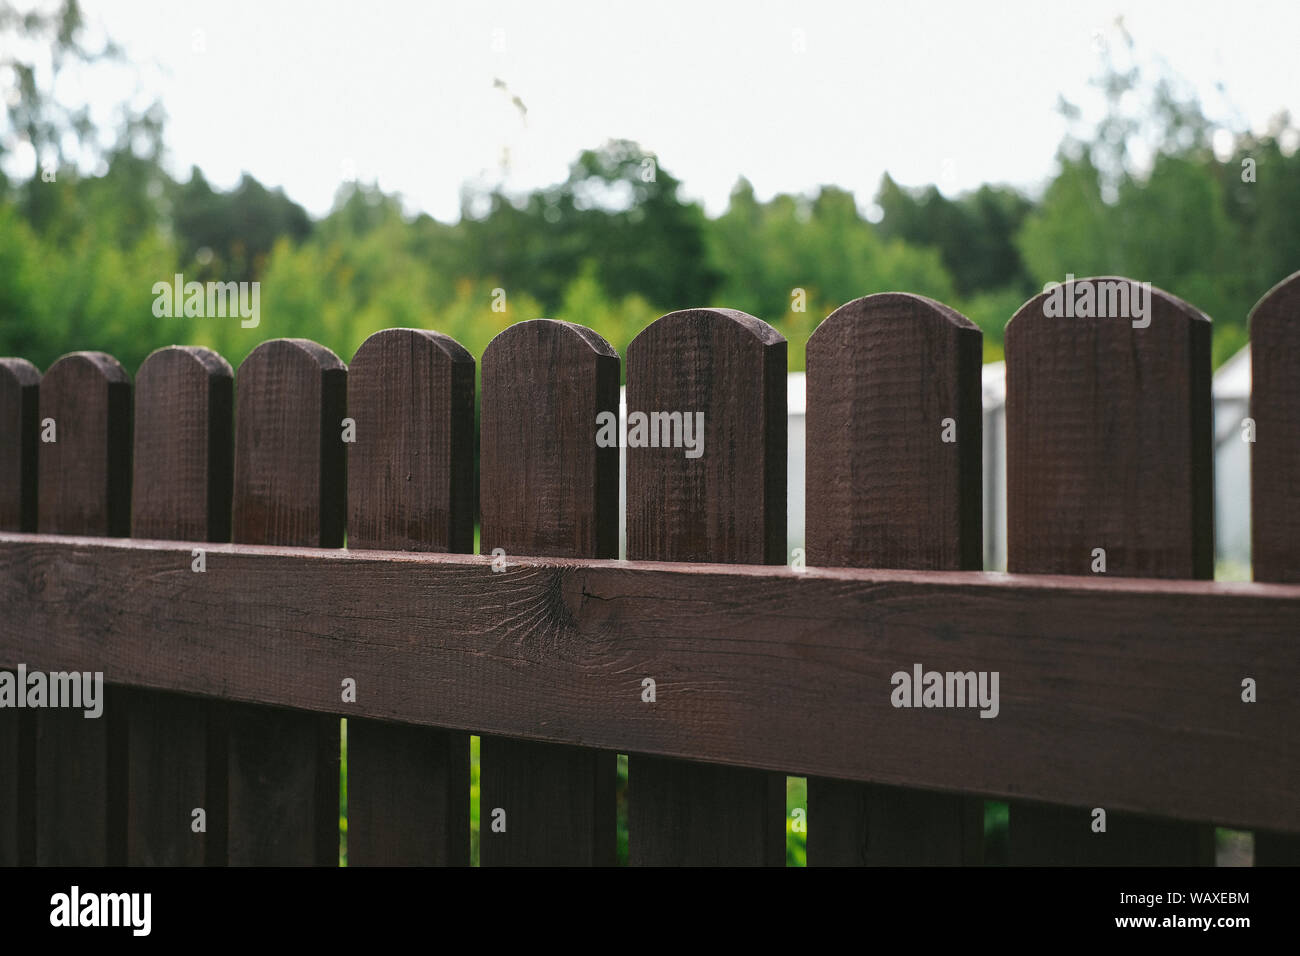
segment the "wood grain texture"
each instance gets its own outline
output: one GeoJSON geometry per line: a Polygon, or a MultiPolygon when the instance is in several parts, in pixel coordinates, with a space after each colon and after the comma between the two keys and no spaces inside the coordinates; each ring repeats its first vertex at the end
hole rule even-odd
{"type": "MultiPolygon", "coordinates": [[[[205,348],[175,346],[154,351],[143,363],[136,377],[133,476],[132,536],[139,538],[161,538],[193,542],[200,548],[209,541],[229,541],[233,468],[233,373],[226,360],[205,348]]],[[[128,865],[224,865],[227,822],[225,811],[226,777],[224,731],[220,703],[165,693],[134,690],[121,695],[127,722],[127,764],[126,849],[128,865]],[[193,811],[204,810],[206,830],[195,833],[193,811]]],[[[201,586],[202,578],[196,576],[187,586],[201,586]]]]}
{"type": "MultiPolygon", "coordinates": [[[[53,442],[42,442],[38,454],[38,528],[42,533],[122,535],[129,533],[131,458],[131,388],[129,376],[114,358],[101,352],[79,352],[63,356],[52,365],[40,382],[40,421],[54,420],[53,442]]],[[[116,697],[105,699],[102,717],[89,720],[78,710],[40,710],[31,715],[35,735],[34,800],[36,811],[35,862],[39,865],[119,865],[124,857],[125,767],[118,759],[125,729],[124,714],[115,707],[116,697]]],[[[89,657],[60,669],[80,671],[100,671],[89,657]]]]}
{"type": "Polygon", "coordinates": [[[19,358],[0,358],[0,449],[4,450],[0,462],[0,530],[30,532],[36,531],[37,503],[37,469],[39,390],[40,373],[31,363],[19,358]]]}
{"type": "Polygon", "coordinates": [[[329,349],[304,339],[279,339],[261,343],[240,365],[238,376],[233,517],[233,541],[336,548],[343,546],[346,509],[346,447],[342,441],[342,420],[346,415],[346,367],[329,349]]]}
{"type": "Polygon", "coordinates": [[[699,309],[670,313],[643,330],[628,347],[627,412],[705,412],[705,446],[700,458],[687,458],[682,448],[629,448],[627,455],[627,556],[631,559],[785,564],[786,495],[786,342],[774,328],[747,314],[727,309],[699,309]]]}
{"type": "MultiPolygon", "coordinates": [[[[627,448],[627,554],[630,559],[785,564],[786,490],[786,342],[774,328],[745,313],[718,308],[671,312],[642,331],[628,347],[627,415],[661,413],[704,416],[702,454],[688,458],[686,448],[668,446],[658,434],[658,447],[627,448]]],[[[711,767],[639,754],[629,756],[629,859],[634,865],[785,865],[785,780],[777,775],[730,767],[711,767]]],[[[649,720],[682,720],[682,704],[668,674],[649,669],[635,676],[657,681],[657,702],[640,704],[649,720]]],[[[697,640],[709,642],[714,636],[702,631],[697,640]]]]}
{"type": "MultiPolygon", "coordinates": [[[[31,363],[19,358],[0,358],[0,476],[0,530],[30,532],[36,531],[37,437],[40,372],[31,363]]],[[[34,855],[31,839],[34,835],[32,780],[33,725],[25,712],[0,708],[0,866],[30,865],[34,855]]]]}
{"type": "Polygon", "coordinates": [[[224,358],[207,348],[174,346],[153,351],[141,366],[136,379],[135,405],[132,537],[201,542],[230,540],[233,469],[233,371],[224,358]]]}
{"type": "Polygon", "coordinates": [[[1290,740],[1300,720],[1300,698],[1285,694],[1267,708],[1241,706],[1238,673],[1249,665],[1284,687],[1300,685],[1295,635],[1300,622],[1300,585],[944,572],[691,565],[645,562],[512,559],[505,574],[495,574],[485,556],[210,545],[206,587],[188,590],[187,544],[0,533],[0,601],[13,625],[0,633],[0,665],[56,669],[74,662],[99,664],[113,683],[337,713],[338,673],[354,674],[364,688],[353,713],[370,718],[802,774],[1204,820],[1248,828],[1300,832],[1300,762],[1290,740]],[[1000,716],[990,721],[967,709],[900,710],[889,705],[890,679],[901,659],[947,661],[951,670],[994,669],[1002,674],[1000,716]],[[649,716],[638,694],[643,674],[659,674],[659,697],[674,709],[649,716]],[[186,647],[185,667],[173,654],[186,647]]]}
{"type": "Polygon", "coordinates": [[[357,424],[357,437],[348,454],[348,542],[350,547],[421,551],[471,552],[474,544],[474,393],[475,361],[454,339],[435,331],[391,328],[371,335],[359,348],[348,371],[348,414],[357,424]]]}
{"type": "MultiPolygon", "coordinates": [[[[1013,572],[1090,574],[1096,548],[1104,549],[1107,574],[1135,577],[1210,578],[1213,574],[1213,464],[1209,318],[1189,304],[1153,287],[1141,328],[1130,317],[1066,318],[1045,315],[1046,293],[1034,297],[1017,312],[1006,329],[1007,407],[1008,568],[1013,572]]],[[[1107,810],[1107,832],[1093,834],[1088,810],[1024,802],[1011,805],[1008,859],[1018,865],[1213,865],[1214,844],[1211,826],[1126,819],[1104,794],[1092,806],[1107,810]]],[[[1111,679],[1116,685],[1145,684],[1140,661],[1120,662],[1111,679]]],[[[1078,279],[1067,293],[1077,295],[1081,286],[1128,279],[1078,279]]],[[[1227,685],[1240,685],[1231,670],[1221,677],[1227,685]]]]}
{"type": "Polygon", "coordinates": [[[130,530],[131,428],[131,388],[129,376],[113,357],[101,352],[78,352],[63,356],[43,375],[40,391],[40,420],[54,419],[56,442],[41,442],[38,453],[38,530],[43,533],[126,536],[130,530]]]}
{"type": "MultiPolygon", "coordinates": [[[[346,367],[330,350],[304,339],[282,339],[262,343],[242,362],[237,376],[233,538],[237,542],[340,548],[343,543],[346,507],[346,456],[341,423],[346,414],[346,367]]],[[[292,711],[241,707],[228,709],[228,859],[231,865],[337,865],[339,848],[339,717],[292,711]]],[[[283,644],[285,661],[298,671],[314,666],[309,657],[291,644],[283,644]]],[[[341,681],[350,671],[333,672],[328,700],[335,715],[341,707],[341,681]]],[[[212,566],[211,557],[205,583],[209,586],[225,578],[225,568],[212,566]]]]}
{"type": "MultiPolygon", "coordinates": [[[[977,570],[982,566],[982,335],[970,320],[938,302],[911,294],[887,293],[857,299],[836,310],[815,330],[807,346],[807,404],[806,559],[815,566],[977,570]],[[955,430],[944,440],[947,420],[955,430]]],[[[808,779],[808,865],[957,865],[982,861],[983,809],[979,799],[813,777],[808,779]]],[[[945,671],[942,659],[923,663],[945,671]]],[[[911,658],[897,662],[900,670],[910,669],[911,658]]]]}
{"type": "MultiPolygon", "coordinates": [[[[1296,477],[1300,472],[1300,336],[1300,272],[1296,272],[1269,291],[1253,309],[1249,320],[1251,340],[1252,386],[1250,414],[1256,426],[1255,441],[1251,446],[1252,462],[1251,482],[1253,573],[1256,581],[1300,582],[1300,484],[1296,477]]],[[[1255,833],[1255,865],[1300,865],[1300,835],[1259,832],[1255,833]]],[[[1261,687],[1256,707],[1272,706],[1278,693],[1289,694],[1295,691],[1273,684],[1272,674],[1243,673],[1255,677],[1261,687]],[[1266,684],[1274,686],[1270,693],[1262,690],[1266,684]]]]}
{"type": "Polygon", "coordinates": [[[1256,425],[1255,440],[1251,445],[1252,559],[1255,580],[1300,583],[1300,444],[1300,271],[1271,289],[1255,306],[1249,318],[1251,342],[1252,384],[1250,414],[1256,425]]]}
{"type": "MultiPolygon", "coordinates": [[[[1053,318],[1043,315],[1043,293],[1026,302],[1007,325],[1008,568],[1040,573],[1091,574],[1092,549],[1105,548],[1108,574],[1133,577],[1206,578],[1213,576],[1212,437],[1210,418],[1210,321],[1200,311],[1163,291],[1153,288],[1150,326],[1136,329],[1124,318],[1053,318]]],[[[1074,283],[1127,280],[1079,279],[1074,283]]]]}
{"type": "MultiPolygon", "coordinates": [[[[456,341],[437,332],[393,328],[372,335],[360,346],[348,370],[348,415],[356,422],[356,439],[348,452],[348,544],[355,548],[470,553],[473,549],[474,499],[474,359],[456,341]]],[[[348,722],[348,865],[469,865],[470,738],[465,732],[402,726],[351,717],[348,722]]]]}
{"type": "Polygon", "coordinates": [[[619,357],[612,347],[593,331],[571,323],[543,319],[515,324],[493,339],[483,357],[480,505],[482,520],[480,550],[487,555],[493,547],[540,556],[613,558],[618,550],[618,449],[596,447],[597,414],[606,411],[618,412],[619,357]]]}
{"type": "MultiPolygon", "coordinates": [[[[618,415],[620,362],[615,350],[594,332],[571,323],[544,319],[514,324],[493,339],[483,356],[483,406],[481,432],[481,552],[572,557],[612,558],[617,556],[618,447],[597,447],[597,416],[603,412],[618,415]]],[[[548,866],[613,865],[616,854],[616,752],[509,739],[485,733],[480,740],[480,859],[483,866],[519,865],[548,866]],[[505,811],[505,832],[494,830],[492,816],[496,809],[505,811]]],[[[555,652],[545,628],[518,649],[523,656],[544,656],[555,652]]]]}

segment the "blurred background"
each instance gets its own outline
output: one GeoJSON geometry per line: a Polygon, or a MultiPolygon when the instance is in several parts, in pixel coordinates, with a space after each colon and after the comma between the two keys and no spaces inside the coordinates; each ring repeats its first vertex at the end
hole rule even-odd
{"type": "Polygon", "coordinates": [[[1109,273],[1151,281],[1213,316],[1216,366],[1245,344],[1247,310],[1272,285],[1300,267],[1300,134],[1285,105],[1300,92],[1300,72],[1291,68],[1300,15],[1296,4],[1109,3],[1056,5],[667,3],[648,6],[379,3],[369,6],[289,3],[2,2],[0,17],[0,353],[25,356],[43,368],[68,349],[102,348],[134,371],[152,348],[177,343],[210,345],[236,364],[264,338],[310,336],[348,360],[368,333],[390,326],[438,327],[477,354],[506,323],[545,315],[589,324],[621,350],[646,323],[674,308],[725,304],[772,322],[789,338],[791,370],[802,369],[805,338],[834,307],[863,294],[894,289],[924,293],[960,309],[983,328],[988,360],[1000,358],[1004,322],[1045,281],[1109,273]],[[177,273],[189,280],[260,280],[261,325],[252,330],[226,319],[154,317],[152,285],[177,273]]]}
{"type": "Polygon", "coordinates": [[[431,327],[454,336],[477,357],[506,324],[547,315],[591,326],[619,349],[662,313],[704,304],[745,310],[773,324],[790,339],[791,547],[802,545],[804,343],[818,322],[846,300],[891,289],[931,295],[967,314],[985,333],[986,565],[1001,567],[1002,328],[1020,304],[1050,281],[1110,273],[1150,282],[1194,304],[1214,319],[1220,577],[1248,575],[1248,453],[1235,434],[1250,391],[1246,319],[1253,302],[1300,265],[1300,132],[1287,108],[1300,94],[1294,60],[1300,5],[1288,3],[923,3],[499,3],[97,2],[0,0],[0,354],[26,357],[43,369],[68,350],[107,350],[133,373],[155,347],[204,344],[237,364],[265,338],[311,337],[348,361],[369,333],[395,326],[431,327]],[[259,282],[260,324],[249,329],[233,317],[157,317],[153,287],[179,273],[186,281],[259,282]]]}

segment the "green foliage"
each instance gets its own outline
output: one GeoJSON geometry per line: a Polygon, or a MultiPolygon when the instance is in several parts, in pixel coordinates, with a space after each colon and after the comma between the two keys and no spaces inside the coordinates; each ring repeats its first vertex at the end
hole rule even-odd
{"type": "Polygon", "coordinates": [[[803,777],[786,777],[786,784],[786,866],[791,867],[807,867],[807,843],[806,816],[807,804],[807,779],[803,777]],[[805,822],[801,829],[795,830],[794,812],[797,808],[805,811],[805,822]]]}
{"type": "Polygon", "coordinates": [[[950,301],[954,287],[937,251],[916,248],[900,240],[884,239],[860,213],[852,192],[825,186],[813,198],[779,194],[767,203],[758,202],[749,183],[742,179],[732,194],[727,211],[710,225],[710,250],[725,278],[716,303],[748,312],[782,327],[782,316],[792,331],[802,323],[789,320],[795,290],[803,289],[810,304],[837,306],[868,293],[907,290],[950,301]]]}
{"type": "MultiPolygon", "coordinates": [[[[161,165],[163,117],[158,107],[125,111],[117,131],[95,130],[84,105],[55,98],[61,77],[109,67],[120,57],[115,46],[87,47],[78,3],[65,0],[48,12],[22,13],[0,0],[0,73],[15,80],[0,127],[0,165],[24,148],[44,167],[17,183],[0,171],[0,354],[24,356],[45,369],[65,351],[95,349],[112,353],[133,373],[151,350],[171,344],[207,345],[237,365],[258,343],[276,337],[311,337],[348,361],[368,335],[389,327],[432,327],[453,336],[477,357],[508,324],[545,315],[589,325],[624,354],[632,337],[665,311],[708,305],[741,309],[773,323],[789,340],[790,367],[803,369],[805,343],[819,321],[844,302],[875,292],[910,290],[960,309],[983,329],[986,361],[1001,358],[1005,321],[1045,282],[1110,273],[1150,282],[1197,306],[1215,319],[1214,360],[1217,366],[1247,342],[1246,312],[1265,291],[1300,267],[1300,151],[1291,117],[1280,115],[1265,133],[1235,133],[1230,150],[1212,151],[1213,125],[1173,76],[1149,80],[1134,66],[1112,62],[1097,80],[1108,109],[1095,128],[1079,129],[1079,110],[1062,98],[1061,111],[1072,126],[1058,153],[1058,169],[1037,198],[994,184],[951,198],[932,187],[903,188],[885,174],[875,197],[880,222],[865,218],[853,193],[833,186],[759,201],[749,181],[739,178],[724,214],[710,220],[652,152],[621,139],[579,154],[564,181],[521,196],[466,192],[458,223],[405,214],[400,197],[357,182],[341,185],[332,212],[316,222],[286,196],[246,175],[231,191],[214,190],[196,167],[182,184],[161,165]],[[180,273],[189,281],[258,281],[261,324],[245,330],[237,318],[160,318],[153,315],[153,286],[180,273]]],[[[1007,804],[987,802],[985,824],[989,862],[1006,861],[1007,804]]],[[[627,758],[619,757],[618,853],[627,860],[627,758]]],[[[479,859],[478,738],[472,738],[472,859],[479,859]]],[[[787,813],[788,863],[804,864],[807,834],[795,833],[787,813]]],[[[346,735],[342,768],[340,859],[346,864],[346,735]]],[[[806,806],[806,780],[789,779],[786,809],[806,806]]]]}
{"type": "Polygon", "coordinates": [[[944,197],[933,185],[917,190],[905,190],[885,174],[876,201],[883,213],[879,228],[881,236],[900,239],[912,245],[937,248],[959,294],[970,295],[979,291],[1011,286],[1029,292],[1028,278],[1015,241],[1016,234],[1032,206],[1031,201],[1014,189],[986,185],[955,200],[944,197]]]}
{"type": "Polygon", "coordinates": [[[566,181],[514,199],[500,192],[467,197],[462,220],[449,238],[459,247],[474,276],[495,276],[505,286],[530,290],[549,310],[561,304],[566,287],[588,268],[615,299],[638,294],[651,301],[689,306],[709,301],[720,278],[705,257],[705,216],[697,205],[680,199],[678,181],[650,154],[634,143],[618,140],[584,152],[574,161],[566,181]]]}
{"type": "Polygon", "coordinates": [[[172,221],[182,260],[207,262],[195,275],[196,280],[250,281],[260,275],[275,243],[282,237],[300,242],[310,234],[312,224],[305,211],[286,197],[282,190],[270,191],[246,174],[235,189],[228,193],[213,191],[197,167],[191,171],[191,180],[172,189],[172,221]]]}
{"type": "MultiPolygon", "coordinates": [[[[0,38],[37,39],[49,55],[31,55],[32,43],[12,43],[27,59],[0,58],[20,82],[0,128],[0,160],[26,137],[45,164],[67,143],[99,159],[100,172],[85,176],[67,163],[18,183],[0,183],[0,352],[27,356],[44,368],[69,349],[99,348],[113,353],[132,371],[152,349],[174,343],[208,345],[237,365],[258,342],[280,336],[312,337],[348,360],[366,336],[384,327],[435,327],[459,339],[475,356],[509,323],[545,315],[590,325],[622,352],[640,330],[664,312],[706,304],[742,309],[772,323],[788,337],[791,369],[803,368],[805,341],[821,319],[847,300],[875,292],[902,290],[929,295],[962,310],[984,330],[986,359],[1001,357],[1003,326],[1019,305],[1049,280],[1115,273],[1154,283],[1214,317],[1216,364],[1245,344],[1247,310],[1265,290],[1300,266],[1300,153],[1282,147],[1297,135],[1288,116],[1279,116],[1266,134],[1238,134],[1231,158],[1221,161],[1210,148],[1213,126],[1173,76],[1149,80],[1130,62],[1112,61],[1096,82],[1108,105],[1103,119],[1092,129],[1079,128],[1079,109],[1061,99],[1071,129],[1059,148],[1059,170],[1036,200],[1008,187],[988,185],[952,198],[931,187],[903,188],[886,174],[875,197],[881,221],[864,218],[855,195],[836,187],[760,200],[742,177],[724,214],[708,220],[657,156],[633,142],[615,139],[576,157],[564,181],[521,196],[465,191],[462,218],[453,225],[404,213],[401,198],[357,182],[342,184],[332,213],[315,222],[291,200],[246,175],[232,191],[214,190],[197,169],[181,184],[160,165],[163,119],[156,108],[126,112],[114,144],[52,93],[63,72],[108,69],[118,56],[116,47],[88,48],[77,3],[67,0],[47,13],[20,15],[0,0],[0,38]],[[156,318],[151,310],[153,285],[180,273],[189,281],[259,281],[261,325],[245,330],[235,318],[156,318]],[[1139,140],[1155,159],[1138,164],[1139,140]]],[[[1128,39],[1113,55],[1133,57],[1128,39]]]]}

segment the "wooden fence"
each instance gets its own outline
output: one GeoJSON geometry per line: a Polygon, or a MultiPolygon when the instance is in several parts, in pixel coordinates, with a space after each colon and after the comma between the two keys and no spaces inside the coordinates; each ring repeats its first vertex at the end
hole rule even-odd
{"type": "Polygon", "coordinates": [[[599,415],[619,412],[620,355],[592,330],[545,319],[509,326],[483,354],[477,436],[474,357],[439,332],[393,328],[368,338],[349,365],[309,340],[266,341],[237,370],[204,348],[172,347],[151,354],[134,379],[105,353],[70,353],[42,374],[22,359],[0,359],[0,668],[103,673],[108,685],[103,717],[40,707],[0,708],[0,864],[336,864],[341,716],[348,718],[348,844],[351,864],[466,864],[469,856],[469,733],[481,734],[482,864],[608,864],[614,859],[616,753],[629,755],[628,824],[632,864],[783,864],[787,774],[807,775],[809,864],[981,863],[983,799],[1009,800],[1011,863],[1213,864],[1213,826],[1254,830],[1256,863],[1300,860],[1300,272],[1268,293],[1253,312],[1253,498],[1256,583],[1213,583],[1210,321],[1194,307],[1156,289],[1145,328],[1121,318],[1052,318],[1037,295],[1007,327],[1009,575],[981,572],[980,330],[952,309],[913,294],[870,295],[837,309],[808,340],[807,555],[785,553],[786,341],[765,323],[739,312],[703,308],[665,315],[631,342],[625,367],[629,411],[704,413],[702,454],[668,443],[627,449],[627,561],[617,561],[618,448],[596,440],[599,415]],[[999,676],[996,716],[972,706],[899,706],[900,679],[915,671],[999,676]]]}

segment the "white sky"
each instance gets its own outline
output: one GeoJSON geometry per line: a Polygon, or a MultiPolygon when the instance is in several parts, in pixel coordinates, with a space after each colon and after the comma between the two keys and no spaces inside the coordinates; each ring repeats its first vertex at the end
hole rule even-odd
{"type": "MultiPolygon", "coordinates": [[[[1097,102],[1087,82],[1099,67],[1098,37],[1115,38],[1111,23],[1121,12],[1142,53],[1158,56],[1197,87],[1210,115],[1262,129],[1270,116],[1300,102],[1300,3],[1111,2],[1061,4],[1015,0],[985,2],[636,2],[288,2],[284,0],[83,0],[87,18],[123,44],[142,71],[143,96],[165,103],[170,163],[181,173],[196,163],[217,186],[230,186],[244,169],[320,215],[347,171],[404,196],[409,208],[455,219],[462,182],[498,182],[503,147],[511,151],[510,189],[524,189],[561,180],[577,152],[617,136],[638,140],[716,215],[740,173],[752,180],[760,197],[833,183],[853,190],[867,204],[886,168],[903,184],[938,182],[949,194],[989,181],[1036,187],[1050,172],[1064,126],[1054,109],[1059,93],[1077,102],[1097,102]],[[527,106],[526,125],[493,80],[499,77],[527,106]],[[1213,92],[1222,80],[1228,99],[1213,92]]],[[[106,104],[126,91],[105,81],[87,95],[106,104]]]]}

